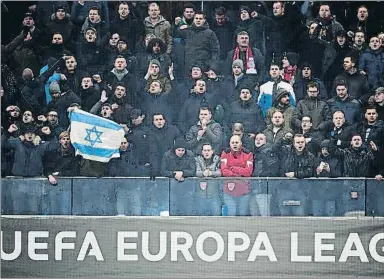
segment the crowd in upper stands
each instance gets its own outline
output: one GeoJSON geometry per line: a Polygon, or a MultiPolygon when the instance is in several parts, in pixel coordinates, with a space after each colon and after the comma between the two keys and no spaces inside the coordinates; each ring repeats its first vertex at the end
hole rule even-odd
{"type": "MultiPolygon", "coordinates": [[[[279,1],[273,3],[273,14],[268,16],[250,8],[249,3],[243,2],[235,20],[229,19],[226,9],[221,6],[215,9],[212,22],[208,22],[206,15],[191,3],[185,3],[182,15],[169,21],[163,17],[158,3],[149,1],[147,15],[138,12],[138,6],[128,2],[115,2],[115,10],[112,14],[105,1],[40,2],[21,19],[23,28],[9,44],[1,46],[2,176],[20,176],[25,177],[46,176],[53,185],[59,176],[83,176],[92,177],[121,176],[170,177],[182,182],[187,177],[285,177],[296,178],[319,177],[375,177],[380,180],[384,172],[384,165],[380,159],[384,154],[384,28],[371,20],[367,6],[361,5],[351,26],[343,26],[333,17],[331,4],[321,4],[315,10],[307,0],[301,7],[279,1]],[[125,130],[125,137],[121,140],[120,157],[105,163],[84,159],[77,155],[71,143],[69,114],[77,108],[116,122],[125,130]]],[[[225,184],[224,193],[234,197],[245,197],[250,190],[249,183],[239,181],[225,184]]]]}

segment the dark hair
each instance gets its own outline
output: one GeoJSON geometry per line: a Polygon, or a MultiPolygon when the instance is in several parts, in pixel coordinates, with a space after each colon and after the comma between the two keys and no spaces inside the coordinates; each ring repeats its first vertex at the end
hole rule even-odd
{"type": "Polygon", "coordinates": [[[364,108],[364,113],[368,112],[367,111],[367,110],[372,109],[374,109],[377,113],[377,107],[373,105],[369,105],[364,108]]]}
{"type": "Polygon", "coordinates": [[[199,110],[199,114],[201,110],[208,110],[212,115],[212,109],[208,106],[201,106],[199,110]]]}
{"type": "Polygon", "coordinates": [[[194,85],[196,85],[198,81],[204,81],[206,84],[206,80],[204,78],[200,78],[196,80],[195,81],[194,85]]]}
{"type": "Polygon", "coordinates": [[[93,10],[97,10],[99,15],[100,15],[100,11],[99,7],[95,6],[93,6],[89,8],[89,11],[93,10]]]}
{"type": "Polygon", "coordinates": [[[273,4],[278,3],[280,3],[283,9],[284,7],[285,9],[285,1],[274,1],[273,4]]]}
{"type": "Polygon", "coordinates": [[[278,66],[280,70],[282,68],[281,63],[279,61],[275,60],[273,60],[270,65],[270,69],[272,65],[273,66],[278,66]]]}
{"type": "Polygon", "coordinates": [[[202,15],[203,15],[204,18],[206,18],[206,16],[205,12],[204,12],[200,10],[199,10],[195,12],[195,15],[199,15],[197,14],[202,15]]]}
{"type": "Polygon", "coordinates": [[[115,61],[120,58],[124,58],[126,61],[126,58],[122,55],[117,55],[115,59],[115,61]]]}
{"type": "Polygon", "coordinates": [[[165,117],[164,113],[160,112],[156,112],[152,114],[152,119],[153,121],[153,117],[159,115],[161,115],[165,121],[166,119],[166,115],[165,117]]]}
{"type": "Polygon", "coordinates": [[[186,3],[183,7],[183,11],[185,11],[185,9],[190,8],[194,10],[194,12],[196,8],[194,4],[189,2],[190,3],[186,3]]]}
{"type": "Polygon", "coordinates": [[[226,14],[226,10],[225,7],[221,6],[219,8],[218,6],[215,10],[215,15],[224,15],[226,14]]]}
{"type": "Polygon", "coordinates": [[[303,119],[304,117],[308,117],[310,119],[310,123],[313,123],[312,117],[310,115],[306,114],[305,114],[300,118],[303,119]]]}
{"type": "Polygon", "coordinates": [[[357,8],[357,12],[360,8],[363,8],[367,9],[368,12],[368,7],[365,5],[361,5],[357,8]]]}
{"type": "Polygon", "coordinates": [[[332,117],[335,113],[342,113],[345,118],[345,112],[342,110],[340,109],[335,111],[332,113],[332,117]]]}
{"type": "Polygon", "coordinates": [[[203,150],[204,146],[209,145],[212,149],[214,152],[212,144],[208,142],[204,142],[201,147],[201,150],[203,150]]]}
{"type": "Polygon", "coordinates": [[[315,87],[319,90],[319,84],[318,83],[314,81],[310,81],[307,85],[307,89],[315,87]]]}
{"type": "Polygon", "coordinates": [[[348,88],[347,83],[344,79],[339,79],[336,81],[335,88],[339,86],[346,86],[344,87],[348,88]]]}
{"type": "Polygon", "coordinates": [[[153,49],[153,47],[157,44],[159,45],[160,49],[160,53],[162,53],[162,54],[166,52],[167,48],[166,44],[160,39],[158,38],[153,38],[148,44],[147,48],[146,49],[147,53],[152,53],[153,49]]]}
{"type": "Polygon", "coordinates": [[[127,88],[126,84],[122,83],[123,82],[119,82],[115,84],[114,89],[115,91],[116,89],[116,88],[120,86],[120,87],[124,87],[126,90],[127,88]]]}

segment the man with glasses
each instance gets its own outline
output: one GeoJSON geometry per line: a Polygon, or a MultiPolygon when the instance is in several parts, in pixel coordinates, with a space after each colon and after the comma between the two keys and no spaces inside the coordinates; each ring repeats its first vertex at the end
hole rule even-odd
{"type": "Polygon", "coordinates": [[[312,120],[313,128],[315,130],[323,131],[325,129],[327,122],[331,120],[331,113],[328,104],[325,102],[320,100],[319,96],[319,86],[314,82],[310,82],[307,86],[307,96],[304,100],[299,101],[293,115],[292,120],[293,127],[298,131],[301,129],[301,120],[304,115],[310,116],[312,120]]]}

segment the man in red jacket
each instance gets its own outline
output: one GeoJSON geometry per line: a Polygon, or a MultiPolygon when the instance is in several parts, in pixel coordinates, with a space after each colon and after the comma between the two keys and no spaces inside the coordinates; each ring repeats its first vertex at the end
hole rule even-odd
{"type": "MultiPolygon", "coordinates": [[[[236,135],[231,137],[230,142],[230,149],[224,150],[221,155],[221,171],[223,177],[251,177],[253,170],[253,154],[247,150],[243,149],[241,138],[236,135]]],[[[224,191],[224,202],[228,209],[228,216],[244,216],[248,215],[249,209],[250,187],[250,182],[242,179],[225,180],[223,191],[224,191]]]]}

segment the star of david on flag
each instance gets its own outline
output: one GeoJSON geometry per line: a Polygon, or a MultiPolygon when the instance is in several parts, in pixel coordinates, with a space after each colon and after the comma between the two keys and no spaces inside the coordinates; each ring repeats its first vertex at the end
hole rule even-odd
{"type": "Polygon", "coordinates": [[[70,113],[71,129],[70,136],[72,144],[76,151],[76,155],[80,155],[85,159],[102,162],[109,162],[110,159],[120,157],[119,146],[120,148],[121,141],[124,135],[124,131],[120,126],[120,125],[112,121],[89,113],[78,109],[70,113]]]}

